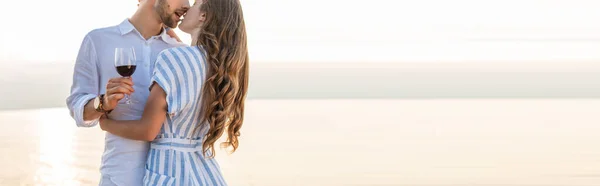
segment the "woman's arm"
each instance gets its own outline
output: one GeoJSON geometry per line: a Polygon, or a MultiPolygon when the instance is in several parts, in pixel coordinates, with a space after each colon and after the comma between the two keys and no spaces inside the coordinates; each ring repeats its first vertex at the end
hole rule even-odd
{"type": "Polygon", "coordinates": [[[100,119],[100,128],[103,130],[122,137],[135,140],[152,141],[158,134],[166,117],[167,110],[166,93],[160,86],[153,86],[157,84],[153,84],[141,120],[115,120],[109,119],[104,116],[100,119]]]}

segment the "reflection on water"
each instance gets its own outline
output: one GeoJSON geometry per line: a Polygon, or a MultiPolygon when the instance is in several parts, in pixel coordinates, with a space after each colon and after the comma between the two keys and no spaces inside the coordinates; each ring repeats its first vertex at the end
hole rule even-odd
{"type": "MultiPolygon", "coordinates": [[[[354,185],[475,186],[539,186],[543,185],[594,186],[600,185],[600,113],[600,100],[502,100],[250,100],[247,105],[247,112],[238,151],[231,156],[217,150],[217,158],[227,181],[234,186],[329,185],[333,186],[354,185]]],[[[0,185],[97,185],[100,177],[99,170],[101,156],[104,146],[104,133],[98,128],[77,128],[65,108],[49,109],[0,111],[0,167],[0,185]]]]}
{"type": "Polygon", "coordinates": [[[10,169],[0,169],[0,185],[72,185],[97,185],[99,177],[98,169],[103,148],[103,132],[96,128],[77,128],[65,108],[53,108],[51,109],[23,110],[5,111],[0,112],[0,152],[3,157],[0,162],[3,167],[14,167],[10,169]]]}
{"type": "Polygon", "coordinates": [[[39,156],[39,165],[34,178],[35,183],[42,183],[56,185],[82,185],[76,178],[76,174],[73,165],[74,158],[73,147],[75,129],[74,127],[56,127],[59,125],[71,123],[65,120],[63,124],[59,124],[55,118],[65,118],[63,117],[55,117],[64,114],[64,112],[56,112],[61,110],[46,110],[38,112],[30,117],[35,118],[38,127],[40,155],[39,156]]]}

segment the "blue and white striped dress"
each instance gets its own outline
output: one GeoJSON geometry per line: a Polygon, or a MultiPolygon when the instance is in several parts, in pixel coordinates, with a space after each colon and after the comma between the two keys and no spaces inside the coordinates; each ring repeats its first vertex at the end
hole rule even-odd
{"type": "Polygon", "coordinates": [[[202,113],[201,106],[201,94],[203,85],[206,78],[206,61],[200,48],[196,46],[180,47],[163,50],[158,57],[151,81],[157,83],[167,94],[166,99],[168,106],[168,114],[159,134],[151,144],[146,165],[146,173],[144,179],[144,185],[174,185],[178,186],[199,185],[227,185],[221,174],[220,168],[215,159],[205,158],[202,152],[202,140],[208,130],[208,126],[204,125],[193,135],[194,128],[200,124],[199,119],[202,113]]]}

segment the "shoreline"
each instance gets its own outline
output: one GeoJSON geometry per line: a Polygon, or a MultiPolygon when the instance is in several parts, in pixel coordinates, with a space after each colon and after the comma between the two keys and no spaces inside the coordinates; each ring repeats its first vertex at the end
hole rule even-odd
{"type": "MultiPolygon", "coordinates": [[[[575,62],[448,62],[350,63],[262,63],[258,62],[251,65],[248,99],[448,99],[563,99],[600,98],[600,62],[591,61],[575,62]]],[[[10,109],[61,107],[66,105],[65,100],[69,93],[72,76],[73,63],[54,62],[41,64],[27,64],[7,66],[0,71],[0,88],[1,110],[10,109]]]]}

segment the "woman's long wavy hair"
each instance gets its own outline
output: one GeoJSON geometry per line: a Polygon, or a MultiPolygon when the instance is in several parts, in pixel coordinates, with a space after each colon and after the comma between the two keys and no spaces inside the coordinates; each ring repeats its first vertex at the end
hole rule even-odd
{"type": "MultiPolygon", "coordinates": [[[[239,0],[204,0],[200,10],[204,13],[206,17],[198,37],[196,45],[204,47],[208,66],[206,80],[203,89],[202,109],[204,113],[201,119],[202,123],[208,123],[210,128],[203,141],[203,152],[205,156],[208,151],[211,152],[209,156],[214,158],[215,150],[214,145],[219,138],[227,131],[227,141],[221,144],[222,148],[232,147],[231,154],[238,148],[239,143],[238,139],[244,118],[244,104],[247,92],[249,69],[248,65],[249,61],[247,46],[247,39],[244,19],[242,9],[239,0]]],[[[196,126],[194,131],[198,130],[201,126],[196,126]]]]}

